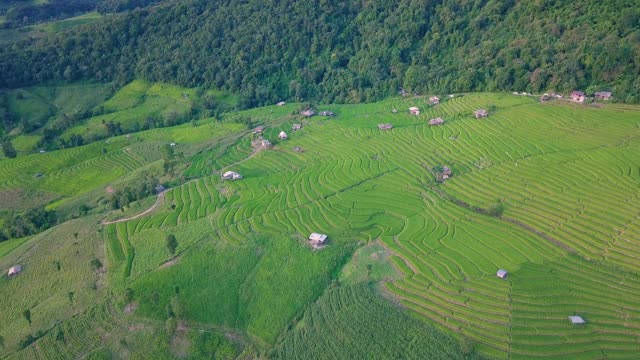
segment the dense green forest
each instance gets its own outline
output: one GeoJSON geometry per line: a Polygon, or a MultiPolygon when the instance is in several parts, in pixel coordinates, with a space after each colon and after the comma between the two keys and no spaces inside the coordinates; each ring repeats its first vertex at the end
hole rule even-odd
{"type": "Polygon", "coordinates": [[[244,106],[257,106],[281,99],[353,102],[372,101],[395,93],[402,87],[412,93],[510,90],[525,91],[613,90],[618,99],[629,102],[640,102],[640,8],[635,0],[612,0],[577,2],[549,0],[524,1],[506,0],[403,0],[396,2],[377,0],[365,2],[328,0],[322,2],[258,0],[237,1],[223,0],[186,0],[151,9],[147,8],[118,16],[110,16],[101,22],[75,28],[51,38],[15,43],[0,50],[0,87],[15,87],[50,81],[73,81],[81,79],[114,80],[121,84],[134,78],[175,83],[182,86],[216,88],[242,94],[244,106]]]}

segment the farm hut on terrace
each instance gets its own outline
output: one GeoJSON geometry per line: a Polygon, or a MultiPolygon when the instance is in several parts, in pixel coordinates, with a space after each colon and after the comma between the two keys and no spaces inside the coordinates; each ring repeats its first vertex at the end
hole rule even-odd
{"type": "Polygon", "coordinates": [[[481,118],[485,118],[488,117],[488,111],[484,109],[479,109],[474,111],[474,115],[477,119],[481,118]]]}
{"type": "Polygon", "coordinates": [[[573,325],[579,325],[586,324],[586,321],[580,316],[568,316],[568,318],[573,325]]]}
{"type": "Polygon", "coordinates": [[[440,100],[440,98],[436,96],[431,96],[429,99],[429,104],[434,105],[435,105],[439,104],[440,100]]]}
{"type": "Polygon", "coordinates": [[[378,128],[381,130],[391,130],[393,127],[393,125],[388,123],[386,124],[378,124],[378,128]]]}
{"type": "Polygon", "coordinates": [[[571,102],[582,103],[585,101],[586,97],[584,92],[580,91],[573,91],[570,95],[571,102]]]}
{"type": "Polygon", "coordinates": [[[287,103],[283,101],[278,102],[276,105],[279,106],[283,106],[287,103]]]}
{"type": "Polygon", "coordinates": [[[10,277],[14,276],[18,274],[22,271],[22,266],[20,265],[16,265],[12,267],[8,270],[8,277],[10,277]]]}
{"type": "Polygon", "coordinates": [[[335,113],[331,111],[322,111],[318,113],[320,114],[318,115],[323,116],[328,116],[332,117],[335,116],[335,113]]]}
{"type": "Polygon", "coordinates": [[[452,174],[452,170],[446,166],[443,166],[442,171],[442,178],[443,180],[447,180],[452,174]]]}
{"type": "Polygon", "coordinates": [[[409,109],[409,113],[412,115],[420,115],[420,109],[417,107],[410,107],[409,109]]]}
{"type": "Polygon", "coordinates": [[[263,126],[258,126],[251,132],[254,134],[259,134],[263,133],[263,132],[265,129],[265,127],[263,126]]]}
{"type": "Polygon", "coordinates": [[[504,279],[507,278],[508,273],[507,271],[503,269],[499,269],[496,274],[498,278],[504,279]]]}
{"type": "Polygon", "coordinates": [[[598,91],[600,92],[595,92],[594,97],[599,100],[610,100],[612,97],[612,92],[602,91],[598,91]]]}
{"type": "Polygon", "coordinates": [[[327,237],[327,235],[325,234],[316,233],[312,233],[309,237],[310,245],[316,249],[320,248],[325,245],[327,237]]]}
{"type": "Polygon", "coordinates": [[[271,149],[273,145],[272,144],[269,140],[265,139],[261,139],[259,143],[259,147],[263,148],[264,149],[271,149]]]}
{"type": "Polygon", "coordinates": [[[442,125],[444,124],[444,120],[440,117],[432,119],[429,120],[429,125],[432,126],[437,126],[442,125]]]}
{"type": "Polygon", "coordinates": [[[242,177],[239,173],[232,171],[227,171],[222,175],[222,179],[225,180],[235,180],[242,179],[242,177]]]}
{"type": "Polygon", "coordinates": [[[392,113],[396,114],[397,112],[398,114],[398,111],[395,107],[393,110],[392,108],[392,113]]]}
{"type": "Polygon", "coordinates": [[[302,129],[302,124],[293,124],[292,127],[292,131],[297,131],[302,129]]]}
{"type": "Polygon", "coordinates": [[[315,115],[315,111],[312,109],[307,109],[309,110],[302,111],[301,114],[302,115],[306,117],[310,117],[314,115],[315,115]]]}
{"type": "Polygon", "coordinates": [[[281,131],[278,136],[280,140],[286,140],[288,137],[289,136],[285,133],[287,132],[281,131]]]}
{"type": "Polygon", "coordinates": [[[294,148],[294,151],[299,152],[304,152],[304,151],[301,147],[297,146],[294,148]]]}
{"type": "Polygon", "coordinates": [[[165,189],[165,188],[162,184],[158,184],[155,188],[156,193],[160,193],[164,191],[165,189]]]}

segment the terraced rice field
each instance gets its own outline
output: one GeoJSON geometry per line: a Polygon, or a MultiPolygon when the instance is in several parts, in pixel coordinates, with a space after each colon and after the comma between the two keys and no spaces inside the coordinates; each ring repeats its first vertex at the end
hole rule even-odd
{"type": "MultiPolygon", "coordinates": [[[[216,237],[232,246],[244,246],[252,234],[293,234],[302,238],[315,231],[328,233],[332,246],[379,239],[395,254],[390,258],[405,276],[384,285],[409,311],[453,334],[471,339],[482,353],[500,358],[635,358],[640,351],[640,281],[637,245],[640,241],[638,197],[640,186],[640,143],[639,110],[536,103],[534,98],[497,94],[476,94],[456,97],[429,108],[423,98],[393,99],[376,104],[333,106],[338,118],[313,117],[302,130],[277,144],[274,150],[260,152],[249,160],[224,166],[245,176],[240,182],[221,182],[217,175],[199,178],[168,192],[164,207],[149,217],[136,220],[126,227],[128,239],[152,228],[168,232],[177,227],[206,222],[216,237]],[[430,168],[447,164],[455,175],[444,184],[436,184],[430,168]],[[494,218],[470,208],[488,209],[500,201],[505,205],[504,218],[494,218]],[[589,322],[583,327],[570,326],[566,316],[580,314],[589,322]],[[478,108],[490,108],[490,118],[476,121],[471,113],[478,108]],[[444,126],[428,127],[427,120],[437,116],[445,118],[444,126]],[[416,105],[424,109],[421,116],[410,116],[405,110],[416,105]],[[508,269],[510,275],[505,281],[494,276],[498,268],[508,269]],[[378,131],[377,123],[393,123],[393,131],[378,131]],[[293,151],[294,146],[304,148],[304,152],[293,151]]],[[[203,155],[190,170],[195,177],[219,169],[203,155]]],[[[289,130],[294,118],[273,128],[289,130]]],[[[110,233],[122,234],[118,226],[111,226],[110,233]]]]}

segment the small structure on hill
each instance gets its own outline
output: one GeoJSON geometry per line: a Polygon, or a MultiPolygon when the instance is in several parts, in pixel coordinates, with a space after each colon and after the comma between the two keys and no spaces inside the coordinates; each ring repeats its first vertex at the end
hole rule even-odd
{"type": "Polygon", "coordinates": [[[296,146],[295,148],[294,146],[294,151],[299,152],[304,152],[303,148],[302,148],[298,146],[296,146]]]}
{"type": "Polygon", "coordinates": [[[392,108],[392,113],[396,114],[397,112],[398,114],[398,111],[395,107],[393,110],[392,108]]]}
{"type": "Polygon", "coordinates": [[[34,178],[39,178],[43,176],[44,174],[40,172],[38,174],[37,172],[34,176],[34,178]]]}
{"type": "Polygon", "coordinates": [[[164,191],[165,189],[165,188],[162,184],[158,184],[154,189],[155,189],[156,193],[160,193],[164,191]]]}
{"type": "Polygon", "coordinates": [[[479,109],[474,111],[474,115],[477,119],[481,118],[485,118],[488,117],[489,112],[485,109],[479,109]]]}
{"type": "Polygon", "coordinates": [[[594,97],[598,100],[610,100],[612,97],[612,92],[602,91],[598,91],[600,92],[595,92],[594,97]]]}
{"type": "Polygon", "coordinates": [[[276,106],[284,106],[286,103],[287,102],[281,101],[277,103],[276,106]]]}
{"type": "Polygon", "coordinates": [[[260,134],[264,132],[265,128],[264,126],[257,126],[257,127],[253,129],[252,133],[255,134],[260,134]]]}
{"type": "Polygon", "coordinates": [[[315,111],[312,109],[308,109],[306,110],[301,112],[300,114],[306,117],[310,117],[314,115],[315,115],[315,111]]]}
{"type": "Polygon", "coordinates": [[[405,97],[409,95],[407,91],[403,88],[401,88],[398,93],[402,96],[405,97]]]}
{"type": "Polygon", "coordinates": [[[278,136],[279,139],[282,140],[286,140],[288,137],[289,136],[285,133],[287,132],[281,131],[278,136]]]}
{"type": "Polygon", "coordinates": [[[22,266],[20,265],[16,265],[12,267],[8,270],[8,277],[12,277],[18,274],[22,271],[22,266]]]}
{"type": "Polygon", "coordinates": [[[386,124],[378,124],[378,128],[381,130],[391,130],[393,127],[393,125],[388,123],[386,124]]]}
{"type": "Polygon", "coordinates": [[[573,325],[579,325],[586,324],[586,321],[580,316],[568,316],[568,318],[573,325]]]}
{"type": "Polygon", "coordinates": [[[573,91],[570,95],[570,100],[573,102],[579,103],[583,103],[585,101],[586,97],[584,92],[580,91],[573,91]]]}
{"type": "Polygon", "coordinates": [[[242,177],[239,173],[232,171],[227,171],[222,175],[222,179],[225,180],[237,180],[242,179],[242,177]]]}
{"type": "Polygon", "coordinates": [[[417,107],[410,107],[409,109],[409,113],[412,115],[420,115],[420,109],[417,107]]]}
{"type": "Polygon", "coordinates": [[[259,148],[266,149],[270,149],[274,146],[273,145],[269,140],[265,139],[260,139],[257,146],[259,148]]]}
{"type": "Polygon", "coordinates": [[[318,115],[323,116],[328,116],[332,117],[335,116],[335,113],[331,111],[322,111],[318,113],[320,114],[318,115]]]}
{"type": "Polygon", "coordinates": [[[429,125],[432,126],[437,126],[442,125],[444,124],[444,120],[440,117],[438,117],[429,120],[429,125]]]}
{"type": "Polygon", "coordinates": [[[309,235],[309,240],[311,245],[314,249],[318,249],[323,247],[326,243],[327,235],[325,234],[315,233],[311,233],[310,237],[309,235]]]}
{"type": "Polygon", "coordinates": [[[175,147],[177,144],[174,142],[173,142],[169,144],[170,146],[175,147]]]}
{"type": "Polygon", "coordinates": [[[429,104],[431,105],[435,105],[439,104],[440,100],[440,98],[436,96],[431,96],[429,99],[429,104]]]}
{"type": "Polygon", "coordinates": [[[508,274],[508,272],[507,271],[503,269],[499,269],[496,274],[497,277],[502,279],[506,279],[508,274]]]}
{"type": "Polygon", "coordinates": [[[38,151],[40,152],[38,153],[43,154],[47,152],[43,149],[42,149],[38,151]]]}
{"type": "Polygon", "coordinates": [[[297,131],[302,129],[302,124],[293,124],[292,127],[292,131],[297,131]]]}
{"type": "Polygon", "coordinates": [[[443,166],[442,177],[443,180],[447,180],[451,175],[452,177],[452,170],[446,166],[443,166]]]}
{"type": "Polygon", "coordinates": [[[547,95],[546,93],[540,96],[540,101],[543,102],[551,100],[551,98],[548,93],[547,95]]]}

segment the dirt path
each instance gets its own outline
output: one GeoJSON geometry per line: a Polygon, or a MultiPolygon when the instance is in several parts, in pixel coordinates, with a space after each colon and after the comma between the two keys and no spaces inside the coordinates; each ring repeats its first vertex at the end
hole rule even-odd
{"type": "Polygon", "coordinates": [[[117,223],[124,222],[139,218],[148,214],[154,210],[159,206],[161,202],[164,197],[166,190],[159,193],[157,198],[155,202],[151,207],[144,211],[136,215],[130,217],[109,221],[102,221],[101,224],[103,225],[107,225],[117,223]]]}

